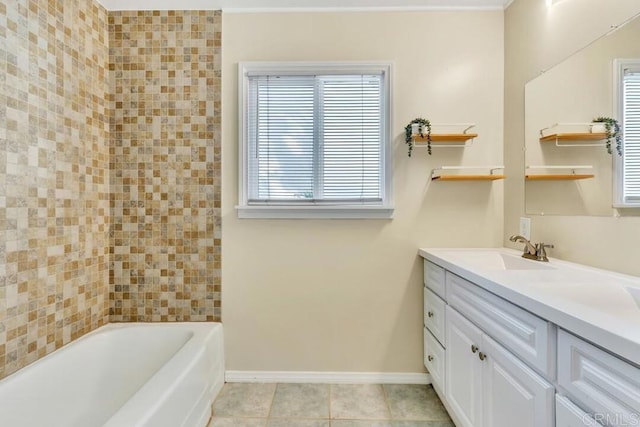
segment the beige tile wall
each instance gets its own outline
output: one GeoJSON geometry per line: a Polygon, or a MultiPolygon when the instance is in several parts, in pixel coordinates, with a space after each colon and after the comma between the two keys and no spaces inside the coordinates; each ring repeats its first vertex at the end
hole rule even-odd
{"type": "Polygon", "coordinates": [[[220,319],[220,191],[220,139],[221,13],[213,11],[123,11],[109,13],[110,65],[112,71],[111,168],[111,206],[113,218],[112,235],[113,262],[110,279],[110,321],[200,321],[220,319]]]}
{"type": "Polygon", "coordinates": [[[191,11],[117,12],[110,14],[94,0],[0,0],[0,379],[108,321],[220,320],[220,13],[191,11]]]}
{"type": "Polygon", "coordinates": [[[109,200],[108,103],[108,56],[107,11],[92,0],[15,0],[0,2],[0,379],[108,321],[109,200]]]}

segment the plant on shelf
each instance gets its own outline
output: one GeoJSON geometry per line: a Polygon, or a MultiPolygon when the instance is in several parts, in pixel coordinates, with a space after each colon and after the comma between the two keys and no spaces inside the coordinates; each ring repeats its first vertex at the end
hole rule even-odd
{"type": "Polygon", "coordinates": [[[418,135],[422,138],[426,138],[428,155],[432,155],[431,144],[431,124],[429,120],[421,118],[416,118],[409,123],[405,128],[405,141],[408,145],[408,156],[411,157],[414,144],[414,137],[418,135]]]}
{"type": "Polygon", "coordinates": [[[603,123],[605,127],[606,139],[606,147],[609,154],[612,154],[612,141],[616,140],[615,141],[616,150],[618,155],[622,156],[622,136],[619,124],[617,120],[609,117],[598,117],[592,120],[593,123],[603,123]]]}

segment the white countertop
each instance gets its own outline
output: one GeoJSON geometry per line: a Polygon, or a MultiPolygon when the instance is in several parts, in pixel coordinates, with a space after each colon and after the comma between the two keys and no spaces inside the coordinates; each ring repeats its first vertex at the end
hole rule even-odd
{"type": "Polygon", "coordinates": [[[640,366],[640,278],[553,259],[546,263],[519,258],[523,252],[504,248],[467,248],[453,249],[425,248],[418,251],[422,257],[539,316],[591,342],[640,366]],[[507,255],[507,261],[517,257],[514,269],[505,270],[489,262],[496,253],[507,255]]]}

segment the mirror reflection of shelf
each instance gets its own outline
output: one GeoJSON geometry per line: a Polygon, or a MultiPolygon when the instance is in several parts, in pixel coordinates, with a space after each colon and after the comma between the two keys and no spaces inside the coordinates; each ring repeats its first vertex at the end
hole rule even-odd
{"type": "MultiPolygon", "coordinates": [[[[476,126],[475,124],[431,124],[431,147],[458,148],[462,148],[472,145],[478,134],[468,132],[476,126]]],[[[422,135],[417,134],[412,136],[416,148],[417,147],[427,147],[427,137],[422,135]]]]}
{"type": "Polygon", "coordinates": [[[497,174],[496,171],[503,170],[505,166],[441,166],[432,170],[431,175],[431,180],[448,181],[490,181],[501,180],[505,178],[505,174],[497,174]],[[465,173],[451,173],[446,171],[456,171],[473,171],[473,174],[465,173]]]}
{"type": "Polygon", "coordinates": [[[605,146],[605,143],[561,143],[561,141],[601,141],[606,139],[607,135],[603,128],[605,126],[601,123],[596,123],[591,122],[587,123],[556,123],[540,130],[540,142],[554,142],[557,147],[598,147],[605,146]]]}
{"type": "Polygon", "coordinates": [[[595,174],[579,173],[577,171],[594,169],[592,165],[537,165],[535,166],[531,165],[526,167],[527,170],[558,170],[566,173],[552,173],[548,172],[544,173],[532,173],[526,172],[525,179],[529,181],[550,181],[573,180],[589,179],[594,178],[595,174]]]}

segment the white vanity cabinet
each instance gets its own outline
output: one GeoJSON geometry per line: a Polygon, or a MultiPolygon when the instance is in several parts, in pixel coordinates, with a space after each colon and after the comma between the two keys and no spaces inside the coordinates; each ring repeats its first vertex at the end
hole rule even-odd
{"type": "Polygon", "coordinates": [[[423,250],[425,279],[425,365],[431,373],[434,387],[458,427],[616,427],[640,425],[640,298],[640,281],[634,278],[559,261],[547,264],[520,259],[519,253],[504,249],[443,249],[423,250]]]}
{"type": "Polygon", "coordinates": [[[445,394],[448,405],[455,414],[461,427],[503,427],[524,426],[537,427],[553,426],[553,402],[555,390],[553,386],[485,333],[448,305],[446,333],[448,343],[446,362],[446,377],[445,394]]]}
{"type": "Polygon", "coordinates": [[[555,356],[555,336],[544,321],[452,274],[429,262],[425,261],[425,302],[425,365],[432,374],[433,383],[459,427],[511,427],[515,426],[552,427],[554,415],[553,403],[555,391],[554,386],[495,340],[496,336],[524,354],[523,358],[533,361],[543,372],[555,364],[548,361],[555,356]],[[437,289],[447,300],[443,300],[431,290],[437,289]],[[547,352],[552,353],[553,357],[547,357],[547,352]]]}

